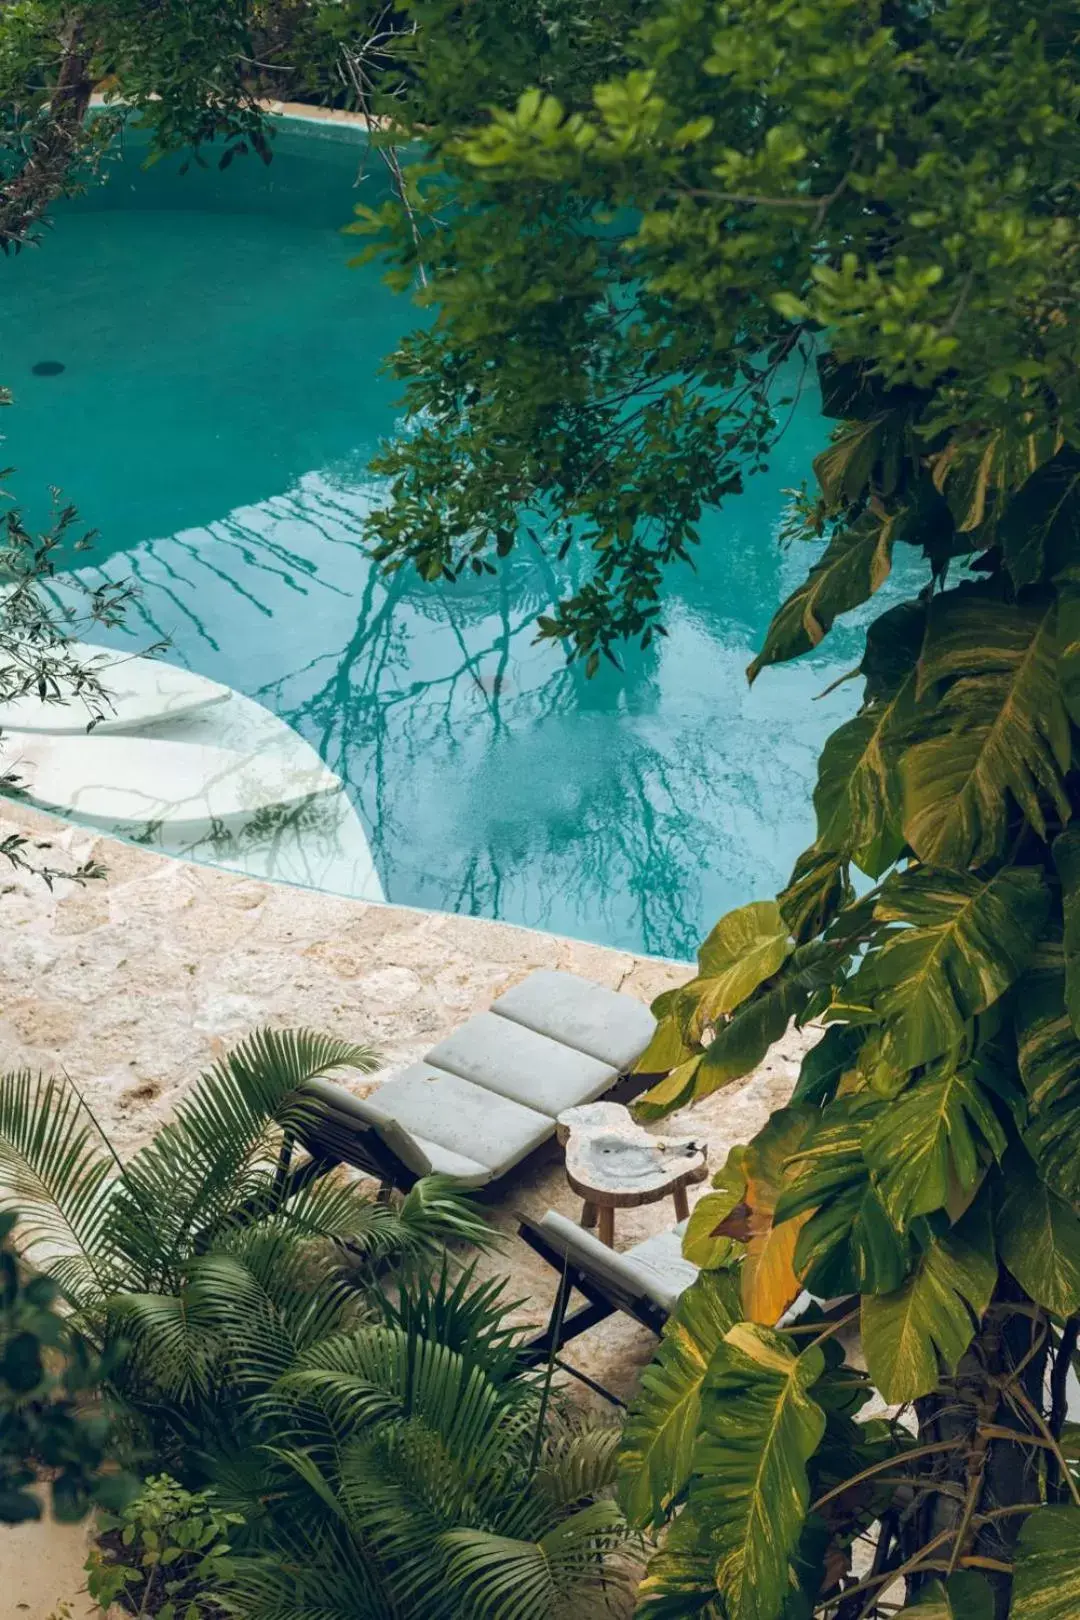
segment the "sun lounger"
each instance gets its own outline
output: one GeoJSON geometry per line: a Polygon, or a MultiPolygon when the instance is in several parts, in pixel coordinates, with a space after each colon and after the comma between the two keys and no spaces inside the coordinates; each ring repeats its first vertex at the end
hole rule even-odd
{"type": "MultiPolygon", "coordinates": [[[[681,1254],[686,1221],[655,1234],[622,1252],[613,1251],[592,1233],[561,1214],[549,1209],[539,1223],[519,1216],[519,1235],[559,1276],[559,1284],[547,1327],[520,1348],[524,1365],[536,1365],[552,1358],[557,1365],[618,1406],[624,1403],[604,1387],[560,1358],[562,1346],[618,1312],[629,1315],[659,1336],[683,1293],[696,1281],[700,1269],[681,1254]],[[586,1301],[573,1312],[567,1310],[575,1291],[586,1301]]],[[[778,1322],[781,1327],[797,1319],[812,1301],[803,1290],[778,1322]]],[[[815,1301],[826,1310],[847,1312],[851,1301],[815,1301]]]]}
{"type": "Polygon", "coordinates": [[[697,1278],[698,1268],[683,1258],[681,1244],[685,1222],[653,1235],[623,1252],[615,1251],[567,1217],[549,1210],[539,1223],[520,1217],[519,1234],[563,1279],[547,1330],[528,1346],[540,1359],[619,1310],[633,1317],[658,1335],[680,1296],[697,1278]],[[580,1293],[587,1303],[572,1314],[565,1314],[572,1292],[580,1293]]]}
{"type": "Polygon", "coordinates": [[[402,1185],[430,1173],[448,1174],[464,1188],[478,1188],[501,1177],[554,1134],[558,1113],[599,1097],[632,1067],[651,1039],[655,1024],[647,1007],[633,997],[609,990],[569,973],[541,969],[499,997],[488,1011],[473,1017],[414,1064],[393,1075],[362,1099],[331,1080],[314,1079],[307,1089],[318,1104],[318,1118],[304,1136],[314,1156],[376,1170],[385,1179],[402,1185]]]}

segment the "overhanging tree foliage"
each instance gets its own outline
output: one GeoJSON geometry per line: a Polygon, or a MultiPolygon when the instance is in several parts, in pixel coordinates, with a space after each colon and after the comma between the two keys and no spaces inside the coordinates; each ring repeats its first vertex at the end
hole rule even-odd
{"type": "Polygon", "coordinates": [[[692,552],[698,518],[767,455],[798,372],[815,366],[834,431],[794,525],[820,547],[805,582],[778,611],[749,677],[817,646],[835,621],[880,591],[900,556],[921,567],[921,589],[876,617],[865,638],[863,707],[824,746],[815,796],[819,833],[779,897],[724,918],[702,948],[699,977],[657,1005],[662,1025],[644,1067],[671,1071],[643,1106],[654,1117],[747,1075],[792,1019],[825,1021],[790,1105],[730,1161],[687,1236],[705,1275],[681,1304],[626,1431],[626,1507],[664,1541],[641,1594],[642,1613],[747,1620],[869,1620],[905,1602],[921,1620],[1064,1620],[1079,1604],[1080,1489],[1070,1457],[1066,1384],[1080,1321],[1080,836],[1070,817],[1080,802],[1080,329],[1077,317],[1080,7],[1055,0],[677,0],[597,19],[634,64],[619,76],[509,46],[501,7],[413,0],[420,77],[411,130],[429,140],[430,162],[410,169],[410,214],[393,204],[356,222],[406,285],[422,264],[436,319],[396,354],[415,428],[382,454],[392,496],[371,523],[378,557],[431,578],[487,569],[519,543],[591,549],[589,581],[540,626],[592,666],[623,637],[662,633],[663,569],[692,552]],[[802,1289],[840,1305],[778,1323],[802,1289]],[[493,104],[489,113],[462,105],[465,72],[493,104]],[[887,1415],[855,1421],[875,1391],[887,1415]]]}

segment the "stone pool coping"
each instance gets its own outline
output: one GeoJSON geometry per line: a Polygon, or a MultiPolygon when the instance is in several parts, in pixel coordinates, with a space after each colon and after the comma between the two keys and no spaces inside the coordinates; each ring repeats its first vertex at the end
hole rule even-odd
{"type": "MultiPolygon", "coordinates": [[[[688,966],[481,919],[371,903],[254,879],[164,856],[9,802],[0,811],[0,839],[14,832],[50,842],[53,866],[99,860],[107,875],[82,887],[60,880],[53,891],[29,873],[0,874],[0,915],[6,945],[0,957],[0,1072],[20,1067],[70,1075],[123,1156],[135,1151],[170,1114],[201,1071],[258,1024],[304,1025],[377,1046],[391,1068],[411,1061],[505,989],[537,967],[564,968],[647,1001],[692,975],[688,966]]],[[[557,1279],[513,1234],[518,1210],[537,1220],[549,1206],[577,1219],[581,1206],[566,1184],[560,1149],[553,1142],[501,1182],[488,1206],[506,1244],[481,1269],[510,1276],[510,1298],[522,1301],[511,1319],[529,1326],[545,1321],[557,1279]]],[[[812,1033],[789,1031],[753,1076],[664,1121],[662,1132],[704,1137],[713,1169],[787,1100],[812,1033]]],[[[614,1318],[578,1342],[571,1360],[617,1393],[627,1394],[655,1345],[648,1332],[625,1318],[614,1318]]],[[[624,1248],[672,1222],[670,1206],[662,1203],[624,1212],[616,1242],[624,1248]]]]}

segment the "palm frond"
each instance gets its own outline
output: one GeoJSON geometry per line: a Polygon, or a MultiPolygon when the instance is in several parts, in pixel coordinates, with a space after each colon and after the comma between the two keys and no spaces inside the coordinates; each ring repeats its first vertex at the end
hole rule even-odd
{"type": "Polygon", "coordinates": [[[305,1082],[329,1070],[349,1066],[368,1072],[379,1063],[371,1049],[306,1030],[258,1030],[201,1077],[190,1096],[178,1108],[176,1118],[128,1163],[114,1210],[112,1228],[114,1239],[140,1270],[145,1288],[174,1285],[189,1252],[209,1246],[222,1227],[274,1208],[276,1191],[275,1164],[285,1134],[299,1135],[318,1118],[318,1103],[304,1093],[305,1082]]]}
{"type": "Polygon", "coordinates": [[[229,1611],[241,1620],[407,1620],[407,1611],[399,1606],[391,1583],[380,1578],[380,1572],[344,1532],[326,1531],[311,1538],[282,1537],[271,1556],[230,1558],[229,1611]]]}
{"type": "Polygon", "coordinates": [[[213,1318],[197,1294],[187,1290],[175,1295],[125,1293],[114,1296],[109,1303],[110,1329],[130,1346],[129,1353],[138,1375],[151,1381],[170,1400],[186,1401],[209,1393],[211,1369],[220,1358],[221,1344],[213,1318]]]}
{"type": "Polygon", "coordinates": [[[64,1081],[44,1078],[25,1070],[0,1076],[0,1209],[18,1212],[20,1220],[17,1236],[22,1252],[47,1268],[72,1300],[81,1306],[100,1301],[109,1290],[113,1269],[105,1231],[111,1196],[114,1163],[95,1121],[73,1088],[64,1081]]]}
{"type": "Polygon", "coordinates": [[[619,1548],[626,1530],[615,1504],[600,1501],[556,1525],[536,1541],[520,1541],[480,1530],[460,1529],[445,1532],[441,1541],[450,1553],[448,1578],[470,1620],[559,1620],[569,1613],[582,1617],[609,1612],[619,1578],[607,1564],[607,1556],[619,1548]]]}
{"type": "Polygon", "coordinates": [[[581,1504],[614,1487],[616,1472],[616,1451],[623,1431],[617,1421],[593,1426],[570,1424],[556,1428],[543,1445],[540,1463],[534,1479],[534,1491],[551,1511],[563,1511],[581,1504]]]}
{"type": "Polygon", "coordinates": [[[430,1175],[417,1182],[403,1200],[398,1216],[403,1227],[412,1233],[418,1249],[439,1250],[452,1238],[466,1242],[482,1250],[498,1248],[502,1241],[501,1235],[488,1221],[473,1198],[459,1189],[452,1178],[442,1175],[430,1175]]]}
{"type": "Polygon", "coordinates": [[[418,1416],[443,1437],[449,1447],[473,1466],[483,1467],[488,1449],[504,1444],[498,1430],[512,1408],[512,1398],[490,1378],[485,1369],[443,1345],[411,1338],[399,1328],[373,1326],[310,1348],[304,1363],[279,1380],[278,1393],[317,1400],[345,1437],[378,1419],[418,1416]]]}
{"type": "Polygon", "coordinates": [[[399,1328],[408,1336],[436,1342],[462,1354],[471,1363],[482,1365],[497,1382],[521,1375],[517,1352],[523,1330],[505,1326],[505,1317],[525,1301],[506,1298],[507,1279],[491,1278],[477,1283],[475,1263],[453,1276],[448,1256],[443,1256],[438,1273],[405,1278],[394,1298],[379,1293],[376,1300],[387,1323],[399,1328]]]}
{"type": "Polygon", "coordinates": [[[224,1344],[235,1378],[253,1393],[266,1389],[290,1370],[304,1351],[338,1332],[356,1315],[357,1303],[351,1289],[320,1274],[320,1263],[280,1233],[248,1233],[239,1252],[216,1251],[191,1262],[187,1293],[204,1319],[212,1321],[224,1344]]]}

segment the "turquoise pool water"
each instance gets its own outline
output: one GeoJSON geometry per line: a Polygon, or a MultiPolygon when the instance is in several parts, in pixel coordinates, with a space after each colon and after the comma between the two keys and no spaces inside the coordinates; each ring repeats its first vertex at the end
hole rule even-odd
{"type": "Polygon", "coordinates": [[[785,556],[775,539],[788,488],[801,482],[826,435],[812,390],[804,393],[768,471],[707,522],[697,568],[671,575],[668,639],[587,681],[552,649],[533,646],[533,622],[570,578],[567,567],[522,553],[497,578],[432,589],[404,576],[386,583],[365,558],[358,528],[376,493],[367,465],[379,439],[396,431],[395,392],[377,365],[417,316],[408,300],[388,293],[373,270],[347,269],[351,240],[338,234],[362,186],[380,185],[355,136],[286,125],[272,167],[240,159],[224,174],[163,164],[143,172],[136,151],[114,166],[108,185],[64,210],[40,246],[0,265],[0,378],[17,400],[0,420],[12,494],[39,518],[54,484],[100,532],[87,572],[134,577],[142,591],[123,644],[170,638],[170,658],[230,684],[274,709],[316,746],[345,782],[364,820],[389,900],[503,919],[631,949],[683,958],[724,908],[773,892],[812,833],[811,793],[816,752],[830,729],[855,708],[854,684],[815,702],[815,696],[858,658],[857,631],[841,630],[818,656],[763,676],[751,693],[742,673],[777,603],[807,567],[807,549],[785,556]],[[34,374],[43,360],[64,366],[57,375],[34,374]]]}

